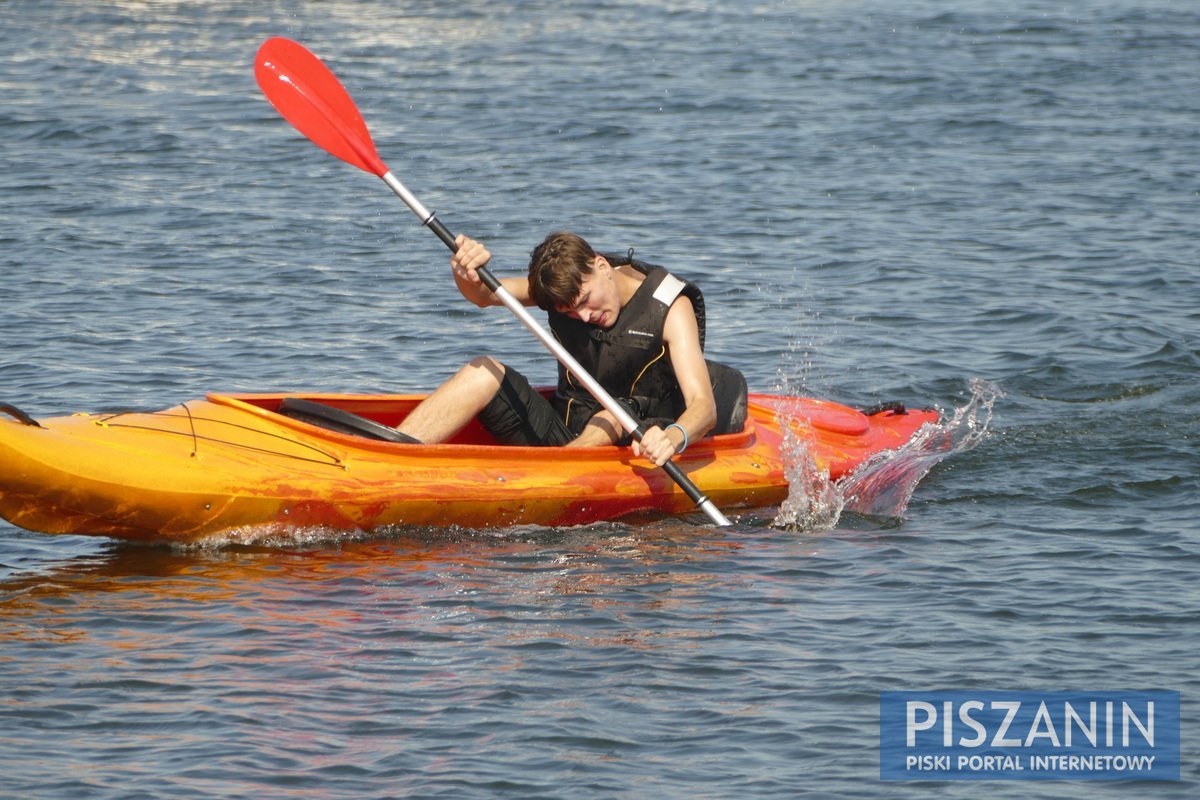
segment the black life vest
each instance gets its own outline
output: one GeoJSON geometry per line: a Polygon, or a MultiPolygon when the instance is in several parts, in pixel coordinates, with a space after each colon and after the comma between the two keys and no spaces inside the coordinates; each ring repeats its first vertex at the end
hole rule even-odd
{"type": "MultiPolygon", "coordinates": [[[[654,424],[661,420],[675,421],[686,407],[663,340],[665,320],[671,305],[681,293],[691,301],[698,324],[700,344],[704,347],[705,333],[704,299],[698,287],[669,273],[663,268],[626,256],[601,254],[613,267],[629,265],[646,276],[610,329],[602,329],[555,311],[549,313],[550,328],[562,344],[613,397],[629,401],[635,415],[654,424]]],[[[601,406],[561,365],[553,404],[570,431],[576,436],[601,406]]]]}

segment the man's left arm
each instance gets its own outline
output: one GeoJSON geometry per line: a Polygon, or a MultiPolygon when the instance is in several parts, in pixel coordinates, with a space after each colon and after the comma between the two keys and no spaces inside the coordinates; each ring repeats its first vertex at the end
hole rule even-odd
{"type": "Polygon", "coordinates": [[[675,423],[683,432],[670,425],[665,430],[656,426],[648,429],[640,443],[634,442],[634,452],[661,466],[685,445],[685,433],[687,442],[697,441],[710,431],[716,422],[716,408],[709,375],[700,343],[698,324],[690,298],[680,295],[673,303],[665,319],[663,341],[667,348],[673,370],[685,401],[685,410],[675,423]]]}

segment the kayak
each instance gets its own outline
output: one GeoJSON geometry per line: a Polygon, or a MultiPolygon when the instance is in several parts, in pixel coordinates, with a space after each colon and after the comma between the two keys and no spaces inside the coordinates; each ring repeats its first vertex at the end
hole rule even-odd
{"type": "MultiPolygon", "coordinates": [[[[666,474],[625,447],[531,447],[498,445],[477,421],[446,444],[428,445],[389,441],[388,433],[424,398],[420,395],[210,393],[204,398],[156,412],[85,413],[35,420],[12,406],[0,403],[0,516],[19,527],[46,533],[96,535],[136,541],[192,543],[222,536],[227,541],[250,540],[265,531],[313,527],[343,531],[367,531],[394,526],[493,528],[517,525],[570,526],[615,519],[635,513],[684,514],[695,509],[691,500],[666,474]],[[296,413],[297,406],[317,413],[296,413]]],[[[720,509],[778,506],[788,495],[785,441],[805,442],[818,467],[836,481],[877,454],[903,446],[925,424],[938,422],[938,413],[890,404],[864,412],[829,401],[751,393],[743,430],[694,442],[674,459],[681,469],[720,509]]]]}

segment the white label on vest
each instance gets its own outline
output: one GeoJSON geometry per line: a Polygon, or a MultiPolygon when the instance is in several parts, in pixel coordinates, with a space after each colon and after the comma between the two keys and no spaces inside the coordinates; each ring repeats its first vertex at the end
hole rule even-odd
{"type": "Polygon", "coordinates": [[[669,307],[682,291],[685,287],[685,283],[681,280],[672,275],[668,274],[654,291],[653,298],[669,307]]]}

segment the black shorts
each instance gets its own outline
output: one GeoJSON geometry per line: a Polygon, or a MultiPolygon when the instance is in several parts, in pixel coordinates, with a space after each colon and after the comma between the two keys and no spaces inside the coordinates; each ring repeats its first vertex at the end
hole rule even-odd
{"type": "Polygon", "coordinates": [[[497,393],[479,415],[479,420],[500,444],[531,446],[562,446],[575,439],[549,400],[533,389],[526,378],[519,372],[506,366],[504,377],[497,393]]]}
{"type": "MultiPolygon", "coordinates": [[[[500,444],[532,446],[563,446],[575,438],[552,403],[532,388],[522,373],[507,367],[498,392],[479,415],[479,420],[500,444]]],[[[742,431],[747,411],[747,389],[745,379],[738,370],[713,362],[708,362],[717,408],[717,420],[711,435],[742,431]]],[[[644,420],[645,428],[654,425],[665,426],[675,420],[669,418],[644,420]]],[[[627,446],[632,438],[627,433],[617,444],[627,446]]],[[[636,409],[630,408],[636,418],[636,409]]]]}

